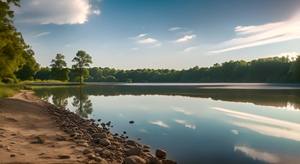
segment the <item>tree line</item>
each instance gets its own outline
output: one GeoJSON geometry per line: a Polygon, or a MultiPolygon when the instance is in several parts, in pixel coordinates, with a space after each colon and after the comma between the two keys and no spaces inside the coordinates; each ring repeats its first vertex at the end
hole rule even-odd
{"type": "Polygon", "coordinates": [[[293,60],[290,60],[289,57],[275,57],[258,59],[247,62],[243,60],[225,62],[221,64],[215,64],[210,67],[198,67],[198,66],[188,69],[181,70],[167,69],[145,69],[123,70],[105,67],[106,68],[96,67],[89,68],[89,64],[91,63],[91,58],[85,51],[78,51],[76,58],[72,59],[77,63],[70,68],[67,69],[63,54],[57,54],[51,65],[48,67],[41,68],[35,75],[35,79],[46,80],[78,81],[97,82],[280,82],[285,83],[289,82],[293,83],[300,82],[300,56],[293,60]],[[80,58],[81,62],[77,62],[77,58],[80,58]],[[82,56],[78,55],[79,53],[86,54],[82,56]]]}

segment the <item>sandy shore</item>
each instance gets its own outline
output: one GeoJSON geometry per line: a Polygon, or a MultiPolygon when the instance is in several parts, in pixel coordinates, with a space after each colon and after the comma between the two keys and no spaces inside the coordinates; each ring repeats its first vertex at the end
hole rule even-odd
{"type": "Polygon", "coordinates": [[[138,164],[148,163],[159,164],[172,164],[177,162],[166,159],[166,152],[162,150],[156,150],[156,155],[151,155],[149,146],[140,144],[135,141],[126,139],[125,137],[110,133],[108,124],[98,122],[95,120],[86,120],[81,118],[75,114],[66,110],[60,109],[35,97],[32,92],[23,91],[13,97],[0,100],[0,163],[98,163],[102,164],[111,163],[138,164]]]}

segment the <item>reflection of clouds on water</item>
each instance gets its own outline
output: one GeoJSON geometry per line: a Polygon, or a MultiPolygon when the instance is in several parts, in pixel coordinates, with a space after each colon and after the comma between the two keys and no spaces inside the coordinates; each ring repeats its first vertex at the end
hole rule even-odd
{"type": "Polygon", "coordinates": [[[259,160],[262,161],[269,163],[278,163],[280,161],[279,157],[274,154],[273,154],[266,152],[255,149],[250,147],[244,146],[235,146],[234,149],[235,152],[240,152],[249,157],[255,160],[259,160]]]}
{"type": "Polygon", "coordinates": [[[239,121],[232,121],[231,123],[236,126],[249,129],[258,133],[269,136],[288,139],[291,140],[300,141],[300,124],[281,120],[252,114],[241,112],[239,112],[232,110],[216,107],[214,107],[215,110],[226,113],[229,116],[239,119],[239,121]]]}
{"type": "Polygon", "coordinates": [[[149,132],[145,129],[140,129],[138,130],[142,133],[147,133],[149,132]]]}
{"type": "Polygon", "coordinates": [[[188,111],[185,109],[181,107],[173,107],[173,110],[177,112],[181,113],[185,115],[192,115],[192,112],[188,111]]]}
{"type": "Polygon", "coordinates": [[[187,128],[194,129],[196,129],[196,125],[190,123],[185,120],[183,120],[175,119],[174,121],[179,124],[183,125],[187,128]]]}
{"type": "Polygon", "coordinates": [[[239,135],[239,131],[235,129],[232,129],[231,132],[232,133],[235,135],[239,135]]]}
{"type": "Polygon", "coordinates": [[[168,125],[162,121],[160,120],[156,120],[158,121],[151,121],[148,123],[155,125],[156,125],[163,128],[169,128],[169,125],[168,125]]]}

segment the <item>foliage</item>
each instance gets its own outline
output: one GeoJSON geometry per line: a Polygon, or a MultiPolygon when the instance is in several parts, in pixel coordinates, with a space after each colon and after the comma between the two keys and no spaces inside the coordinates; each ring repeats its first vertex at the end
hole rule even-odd
{"type": "Polygon", "coordinates": [[[51,75],[52,79],[64,81],[68,81],[69,79],[69,70],[65,67],[67,67],[67,65],[64,59],[65,59],[65,56],[61,54],[57,54],[55,58],[51,62],[51,75]]]}
{"type": "Polygon", "coordinates": [[[13,96],[13,95],[18,91],[14,89],[6,86],[1,86],[0,84],[0,98],[13,96]]]}
{"type": "Polygon", "coordinates": [[[51,79],[51,69],[47,67],[44,67],[40,69],[35,75],[35,79],[43,80],[47,80],[51,79]]]}
{"type": "Polygon", "coordinates": [[[72,67],[75,71],[74,75],[75,75],[79,76],[80,80],[80,83],[83,83],[84,79],[88,77],[88,73],[89,73],[87,69],[86,68],[90,67],[91,62],[92,64],[92,59],[90,55],[85,52],[86,51],[79,50],[76,55],[73,59],[72,62],[76,62],[75,63],[72,67]],[[76,73],[77,71],[78,73],[78,74],[76,73]]]}
{"type": "Polygon", "coordinates": [[[292,64],[290,69],[290,73],[292,81],[299,82],[300,82],[300,56],[298,56],[294,62],[292,64]]]}
{"type": "Polygon", "coordinates": [[[7,82],[16,82],[16,73],[19,78],[24,79],[32,79],[34,74],[37,70],[38,66],[33,57],[34,53],[30,48],[25,42],[21,34],[16,29],[13,24],[14,13],[11,9],[12,6],[20,6],[20,0],[9,0],[5,1],[0,1],[0,81],[7,82]]]}
{"type": "MultiPolygon", "coordinates": [[[[284,83],[289,82],[300,82],[300,57],[292,61],[287,57],[274,57],[272,58],[266,58],[258,59],[247,62],[242,60],[240,61],[231,61],[220,64],[215,64],[210,67],[203,67],[201,68],[197,66],[189,69],[183,70],[161,69],[147,69],[125,70],[120,70],[112,68],[106,68],[96,67],[83,69],[82,72],[84,79],[89,82],[280,82],[284,83]]],[[[69,73],[70,81],[80,81],[79,68],[73,66],[69,73]]],[[[42,68],[37,74],[38,75],[45,73],[46,68],[42,68]]]]}

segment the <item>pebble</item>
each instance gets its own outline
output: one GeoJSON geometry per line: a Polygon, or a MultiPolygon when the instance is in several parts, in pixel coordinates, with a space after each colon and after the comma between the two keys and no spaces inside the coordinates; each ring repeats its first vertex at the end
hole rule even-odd
{"type": "Polygon", "coordinates": [[[94,138],[102,138],[100,139],[104,138],[107,138],[107,134],[105,133],[95,133],[91,136],[94,138]]]}
{"type": "Polygon", "coordinates": [[[45,142],[45,140],[39,136],[37,136],[33,139],[35,140],[30,143],[32,144],[44,144],[45,142]]]}
{"type": "Polygon", "coordinates": [[[133,146],[137,147],[137,143],[136,142],[132,140],[130,140],[126,141],[127,144],[133,146]]]}
{"type": "Polygon", "coordinates": [[[58,155],[58,158],[61,159],[70,159],[70,156],[68,155],[58,155]]]}
{"type": "Polygon", "coordinates": [[[84,155],[91,153],[92,153],[92,151],[88,149],[84,149],[83,152],[84,155]]]}
{"type": "Polygon", "coordinates": [[[108,164],[108,162],[104,159],[100,157],[95,157],[94,159],[97,163],[98,164],[108,164]]]}
{"type": "Polygon", "coordinates": [[[137,147],[133,147],[135,148],[130,148],[125,152],[127,156],[137,155],[141,155],[142,151],[142,150],[137,147]]]}
{"type": "Polygon", "coordinates": [[[132,120],[128,122],[131,124],[134,124],[134,121],[132,120]]]}
{"type": "Polygon", "coordinates": [[[110,145],[112,143],[107,139],[101,139],[100,142],[101,145],[106,146],[110,145]]]}
{"type": "Polygon", "coordinates": [[[152,156],[149,160],[149,163],[152,164],[162,164],[162,161],[157,158],[153,157],[152,156]]]}
{"type": "Polygon", "coordinates": [[[166,151],[159,149],[157,149],[155,153],[156,157],[160,159],[166,159],[167,154],[166,151]]]}
{"type": "Polygon", "coordinates": [[[56,139],[58,141],[66,141],[66,138],[63,136],[57,136],[56,139]]]}
{"type": "Polygon", "coordinates": [[[97,157],[93,154],[88,154],[87,157],[88,159],[92,159],[91,160],[96,158],[97,157]]]}
{"type": "Polygon", "coordinates": [[[95,148],[95,152],[97,153],[101,153],[103,150],[104,149],[100,147],[96,147],[98,148],[95,148]]]}
{"type": "Polygon", "coordinates": [[[101,154],[102,154],[102,156],[107,158],[111,156],[112,153],[108,150],[103,150],[101,154]]]}
{"type": "Polygon", "coordinates": [[[16,155],[15,154],[11,154],[10,157],[16,157],[16,155]]]}
{"type": "Polygon", "coordinates": [[[123,163],[124,164],[146,164],[146,161],[142,158],[138,156],[134,155],[132,156],[126,157],[123,163]]]}

